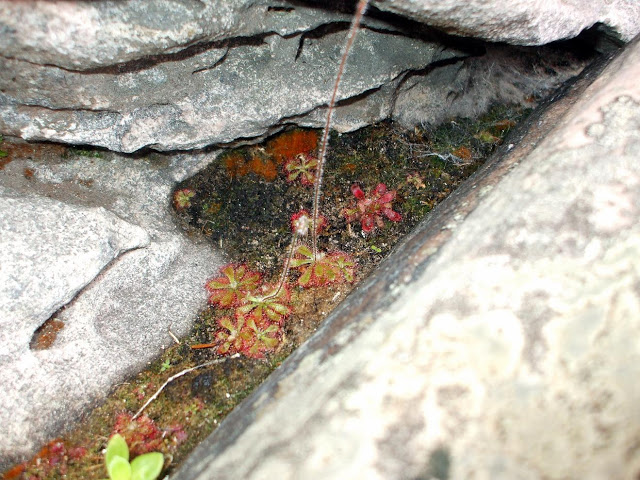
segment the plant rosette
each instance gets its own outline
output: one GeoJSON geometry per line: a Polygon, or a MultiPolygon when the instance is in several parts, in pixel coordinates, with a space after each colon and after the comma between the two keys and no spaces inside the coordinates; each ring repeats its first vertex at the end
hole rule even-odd
{"type": "Polygon", "coordinates": [[[217,305],[223,308],[234,308],[243,304],[249,292],[258,288],[261,280],[261,275],[256,272],[249,271],[245,265],[241,264],[228,264],[221,267],[220,272],[223,276],[213,278],[207,281],[205,287],[209,293],[209,304],[213,305],[217,305]]]}
{"type": "Polygon", "coordinates": [[[162,470],[164,463],[164,458],[161,452],[153,452],[140,455],[129,462],[129,448],[124,438],[119,434],[114,434],[108,442],[105,454],[105,464],[110,480],[156,480],[162,470]]]}
{"type": "Polygon", "coordinates": [[[300,179],[301,184],[309,187],[314,185],[317,166],[318,166],[318,159],[310,154],[301,153],[291,158],[287,159],[283,167],[287,182],[294,182],[298,179],[300,179]]]}
{"type": "Polygon", "coordinates": [[[348,223],[350,223],[356,220],[360,220],[363,232],[368,233],[372,232],[377,227],[384,227],[383,216],[393,222],[398,222],[402,220],[402,216],[397,212],[392,209],[392,203],[395,199],[396,195],[396,190],[388,191],[385,183],[379,183],[367,196],[361,188],[356,184],[352,185],[351,191],[357,200],[356,207],[342,209],[342,214],[348,223]]]}
{"type": "MultiPolygon", "coordinates": [[[[313,219],[310,213],[305,209],[302,209],[291,216],[291,228],[294,233],[299,236],[306,236],[313,222],[313,219]]],[[[327,218],[323,215],[319,215],[317,219],[316,231],[317,235],[327,228],[328,224],[327,218]]]]}
{"type": "Polygon", "coordinates": [[[276,293],[276,287],[269,285],[264,285],[255,292],[248,294],[245,298],[244,304],[236,308],[235,313],[237,317],[252,317],[258,321],[264,316],[268,318],[271,322],[282,324],[287,317],[291,314],[292,310],[290,306],[291,300],[291,295],[287,284],[283,284],[276,293]]]}
{"type": "Polygon", "coordinates": [[[235,318],[223,317],[219,322],[220,329],[216,335],[216,343],[212,345],[218,345],[217,353],[221,355],[228,355],[239,353],[251,358],[262,359],[266,353],[271,353],[279,346],[282,335],[282,326],[277,323],[271,322],[268,318],[264,317],[257,319],[253,316],[249,315],[247,316],[239,316],[235,318]]]}
{"type": "Polygon", "coordinates": [[[339,251],[329,253],[319,252],[315,259],[311,249],[305,245],[300,245],[296,250],[294,258],[291,261],[291,267],[299,269],[301,274],[298,280],[298,285],[305,288],[324,286],[334,283],[339,283],[345,281],[349,283],[353,282],[355,278],[355,263],[348,254],[339,251]]]}
{"type": "Polygon", "coordinates": [[[178,210],[182,210],[191,207],[191,199],[195,196],[195,192],[188,188],[187,188],[176,191],[174,194],[173,200],[175,208],[178,210]]]}

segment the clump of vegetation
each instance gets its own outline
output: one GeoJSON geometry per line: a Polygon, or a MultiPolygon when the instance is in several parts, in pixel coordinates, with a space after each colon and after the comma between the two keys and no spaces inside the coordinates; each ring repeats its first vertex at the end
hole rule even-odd
{"type": "Polygon", "coordinates": [[[266,144],[265,148],[265,152],[276,160],[279,165],[300,155],[306,156],[313,155],[317,152],[318,144],[318,133],[314,130],[293,129],[275,137],[266,144]]]}
{"type": "Polygon", "coordinates": [[[351,191],[357,200],[356,207],[342,209],[342,214],[349,224],[356,220],[361,220],[362,230],[365,233],[370,233],[377,227],[382,228],[384,225],[383,216],[393,222],[398,222],[402,220],[402,216],[397,212],[392,209],[392,203],[396,197],[396,190],[388,191],[385,183],[379,183],[367,197],[358,184],[352,185],[351,191]]]}
{"type": "Polygon", "coordinates": [[[182,210],[191,207],[191,199],[195,196],[195,192],[189,188],[185,188],[175,192],[173,196],[173,201],[174,207],[178,210],[182,210]]]}
{"type": "Polygon", "coordinates": [[[145,453],[136,457],[129,463],[129,457],[130,451],[125,438],[118,433],[112,436],[107,445],[105,455],[105,464],[110,480],[156,480],[160,474],[162,470],[164,462],[164,458],[162,454],[158,452],[145,453]]]}
{"type": "Polygon", "coordinates": [[[20,464],[12,468],[3,474],[3,480],[11,480],[21,478],[35,479],[46,478],[60,478],[64,476],[77,465],[80,464],[89,451],[84,447],[73,446],[62,439],[56,439],[51,441],[40,450],[31,462],[20,464]]]}
{"type": "MultiPolygon", "coordinates": [[[[4,158],[8,156],[8,152],[4,150],[0,150],[0,158],[4,158]]],[[[1,145],[4,141],[4,139],[2,135],[0,135],[0,143],[1,145]]]]}
{"type": "Polygon", "coordinates": [[[103,158],[104,154],[100,151],[92,148],[69,148],[68,153],[72,155],[91,158],[103,158]]]}

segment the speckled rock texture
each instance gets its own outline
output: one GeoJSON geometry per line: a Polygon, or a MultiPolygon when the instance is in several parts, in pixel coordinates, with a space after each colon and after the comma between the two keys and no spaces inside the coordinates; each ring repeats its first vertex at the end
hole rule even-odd
{"type": "Polygon", "coordinates": [[[621,40],[628,41],[640,32],[640,5],[635,0],[547,0],[542,2],[534,0],[514,0],[507,2],[495,0],[372,0],[372,4],[380,9],[406,16],[429,25],[435,26],[453,34],[485,39],[494,42],[503,42],[519,45],[540,45],[576,36],[582,31],[595,25],[612,30],[621,40]]]}
{"type": "MultiPolygon", "coordinates": [[[[93,145],[121,152],[133,152],[146,148],[164,151],[193,149],[261,138],[292,124],[321,127],[350,17],[323,4],[272,0],[196,0],[57,2],[0,0],[0,132],[26,139],[93,145]]],[[[448,65],[444,75],[432,75],[426,80],[430,86],[437,80],[436,97],[452,83],[466,96],[465,79],[475,71],[462,61],[471,55],[480,55],[476,42],[466,43],[431,30],[429,21],[424,26],[379,13],[365,18],[339,92],[335,129],[347,132],[398,114],[407,122],[416,115],[402,115],[401,107],[413,104],[404,94],[426,71],[448,65]],[[399,105],[393,105],[405,79],[410,79],[399,105]]],[[[413,10],[404,2],[396,0],[375,4],[381,8],[393,8],[412,20],[425,21],[426,15],[421,8],[436,8],[434,19],[456,18],[484,26],[485,17],[507,19],[515,30],[505,40],[528,45],[536,27],[527,21],[537,17],[538,4],[521,2],[511,19],[511,8],[497,2],[482,2],[489,7],[480,10],[476,2],[413,3],[413,10]]],[[[610,22],[623,39],[630,35],[635,3],[620,0],[618,10],[627,23],[618,25],[607,4],[592,1],[583,10],[588,20],[575,18],[575,5],[555,5],[554,35],[548,34],[537,43],[573,37],[597,21],[610,22]]],[[[577,64],[561,69],[528,71],[534,80],[521,83],[527,87],[519,99],[538,95],[551,82],[560,85],[577,64]]],[[[499,39],[482,31],[460,27],[467,35],[499,39]]],[[[438,109],[446,109],[456,96],[439,97],[438,109]]],[[[477,113],[479,103],[472,99],[465,102],[473,107],[466,115],[477,113]]],[[[425,106],[423,93],[418,105],[425,106]]]]}
{"type": "Polygon", "coordinates": [[[636,40],[595,78],[595,69],[585,73],[564,98],[530,119],[528,134],[517,133],[484,168],[436,209],[384,264],[339,307],[312,339],[297,351],[202,444],[175,476],[177,480],[202,480],[210,478],[365,479],[636,479],[640,473],[640,340],[640,164],[637,157],[640,150],[640,46],[636,40]]]}
{"type": "MultiPolygon", "coordinates": [[[[322,125],[322,113],[315,112],[328,103],[349,22],[349,15],[275,1],[190,2],[133,0],[128,2],[65,2],[59,11],[50,2],[0,2],[0,22],[13,36],[6,35],[7,49],[0,61],[0,131],[27,139],[94,145],[122,152],[133,152],[146,147],[158,150],[186,150],[264,136],[293,123],[322,125]],[[16,23],[23,16],[38,34],[16,23]],[[54,31],[62,30],[70,42],[60,42],[54,31]]],[[[358,38],[339,95],[339,100],[356,99],[359,109],[351,105],[336,124],[349,131],[388,117],[393,88],[382,88],[395,83],[409,71],[422,69],[434,62],[468,54],[428,41],[402,35],[390,25],[374,21],[358,38]]]]}
{"type": "Polygon", "coordinates": [[[99,158],[50,154],[38,159],[16,159],[4,166],[0,180],[0,330],[0,422],[2,429],[0,448],[0,470],[29,455],[70,426],[88,407],[108,393],[113,385],[140,370],[172,341],[168,328],[176,335],[184,335],[207,299],[202,285],[223,261],[209,246],[192,243],[177,227],[170,210],[171,192],[174,184],[192,173],[198,166],[211,160],[216,154],[175,155],[153,159],[136,159],[105,152],[99,158]],[[42,346],[31,341],[35,331],[51,317],[64,325],[51,345],[42,346]],[[24,169],[30,169],[34,174],[25,179],[24,169]]]}

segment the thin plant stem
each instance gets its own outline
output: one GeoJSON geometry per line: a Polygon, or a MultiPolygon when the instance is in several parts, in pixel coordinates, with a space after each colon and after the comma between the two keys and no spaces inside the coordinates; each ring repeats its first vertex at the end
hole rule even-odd
{"type": "Polygon", "coordinates": [[[183,370],[169,378],[145,403],[135,414],[132,418],[134,421],[145,410],[152,401],[156,399],[167,385],[174,380],[195,370],[216,364],[221,363],[234,358],[237,358],[241,355],[237,353],[229,357],[217,359],[183,370]]]}
{"type": "Polygon", "coordinates": [[[294,233],[287,258],[282,272],[279,281],[278,286],[274,293],[270,294],[262,299],[264,300],[279,296],[278,295],[284,286],[287,277],[290,270],[290,265],[298,243],[299,235],[300,234],[294,233]]]}
{"type": "Polygon", "coordinates": [[[370,0],[359,0],[352,21],[336,77],[330,101],[328,107],[326,119],[321,139],[320,147],[318,153],[318,163],[314,185],[312,227],[312,249],[314,262],[316,261],[318,252],[317,243],[317,228],[319,216],[321,191],[324,168],[328,146],[328,140],[339,87],[342,78],[349,53],[353,44],[363,16],[370,0]]]}

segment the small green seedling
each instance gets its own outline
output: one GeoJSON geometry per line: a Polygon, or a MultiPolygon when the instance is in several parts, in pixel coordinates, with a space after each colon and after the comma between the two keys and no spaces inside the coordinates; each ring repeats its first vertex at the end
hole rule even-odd
{"type": "Polygon", "coordinates": [[[166,359],[162,364],[160,369],[160,373],[164,372],[164,371],[168,370],[172,367],[171,363],[169,359],[166,359]]]}
{"type": "Polygon", "coordinates": [[[129,449],[125,440],[120,434],[115,434],[108,442],[105,455],[105,463],[110,480],[156,480],[161,472],[164,462],[164,458],[161,452],[156,452],[148,453],[138,456],[129,463],[129,449]]]}

